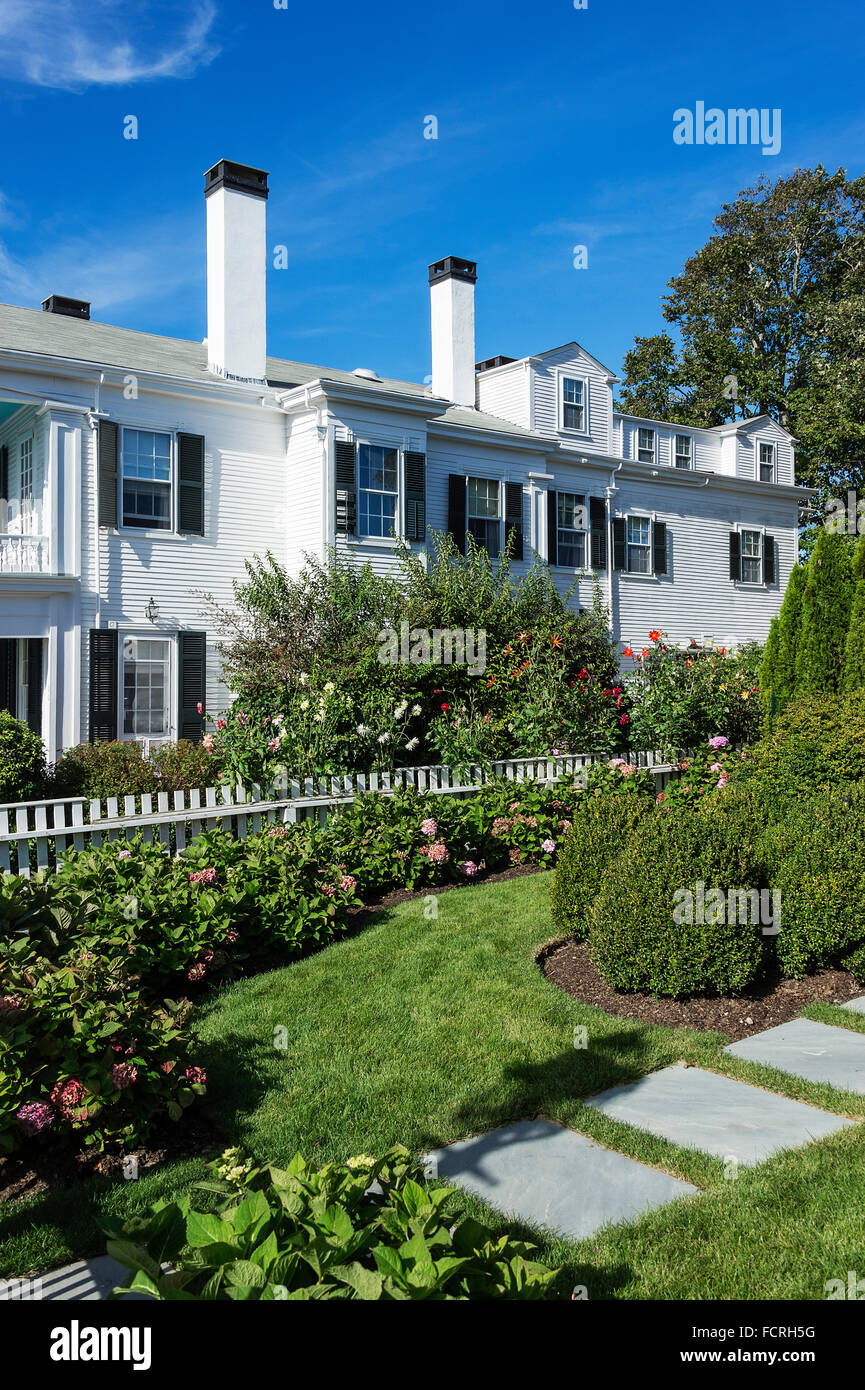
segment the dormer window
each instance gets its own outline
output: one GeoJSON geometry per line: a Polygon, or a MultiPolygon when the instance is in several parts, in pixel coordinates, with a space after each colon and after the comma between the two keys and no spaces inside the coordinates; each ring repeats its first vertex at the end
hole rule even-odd
{"type": "Polygon", "coordinates": [[[775,443],[760,442],[758,446],[759,456],[759,481],[769,483],[775,482],[775,443]]]}
{"type": "Polygon", "coordinates": [[[586,386],[583,379],[567,378],[562,378],[562,424],[564,429],[585,432],[585,404],[586,386]]]}
{"type": "Polygon", "coordinates": [[[675,435],[675,444],[674,463],[676,468],[685,469],[690,469],[692,466],[692,440],[690,436],[681,434],[675,435]]]}
{"type": "Polygon", "coordinates": [[[655,463],[655,433],[654,429],[648,428],[639,428],[638,433],[638,450],[637,452],[638,460],[645,463],[655,463]]]}

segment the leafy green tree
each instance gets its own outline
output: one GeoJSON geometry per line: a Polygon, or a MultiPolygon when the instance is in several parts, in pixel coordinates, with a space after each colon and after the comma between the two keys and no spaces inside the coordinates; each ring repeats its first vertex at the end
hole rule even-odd
{"type": "Polygon", "coordinates": [[[639,339],[626,358],[620,405],[633,414],[650,410],[656,418],[708,427],[750,415],[769,413],[797,437],[797,480],[818,489],[817,510],[822,512],[827,498],[862,485],[865,473],[865,177],[848,179],[843,168],[832,174],[819,165],[773,181],[763,178],[720,209],[709,241],[688,260],[681,274],[670,280],[662,316],[678,330],[678,351],[669,333],[639,339]]]}
{"type": "Polygon", "coordinates": [[[844,537],[832,535],[826,528],[821,528],[808,564],[802,602],[801,630],[796,660],[796,695],[804,695],[837,692],[842,686],[852,594],[850,550],[844,537]]]}

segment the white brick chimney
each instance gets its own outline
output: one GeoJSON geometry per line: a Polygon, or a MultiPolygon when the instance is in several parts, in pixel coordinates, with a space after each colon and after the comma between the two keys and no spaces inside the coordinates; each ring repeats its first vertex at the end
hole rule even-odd
{"type": "Polygon", "coordinates": [[[450,256],[429,266],[431,312],[432,394],[459,405],[475,407],[475,345],[474,288],[477,277],[476,263],[450,256]]]}
{"type": "Polygon", "coordinates": [[[266,375],[266,279],[267,257],[266,226],[267,172],[222,159],[205,174],[207,273],[207,325],[208,369],[230,380],[264,383],[266,375]]]}

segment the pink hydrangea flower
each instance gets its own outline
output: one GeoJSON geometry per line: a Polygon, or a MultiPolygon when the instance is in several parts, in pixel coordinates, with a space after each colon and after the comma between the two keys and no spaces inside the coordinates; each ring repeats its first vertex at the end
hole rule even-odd
{"type": "Polygon", "coordinates": [[[708,740],[708,746],[716,750],[729,746],[729,739],[725,736],[715,736],[708,740]]]}
{"type": "Polygon", "coordinates": [[[114,1064],[112,1071],[112,1078],[117,1089],[125,1089],[131,1086],[137,1078],[137,1069],[133,1064],[123,1062],[114,1064]]]}
{"type": "Polygon", "coordinates": [[[722,772],[718,780],[717,787],[721,788],[725,786],[729,780],[728,774],[722,772]]]}
{"type": "Polygon", "coordinates": [[[339,886],[342,891],[347,892],[353,892],[357,886],[355,877],[349,874],[345,874],[341,877],[339,886]]]}
{"type": "Polygon", "coordinates": [[[460,866],[460,870],[463,876],[467,878],[472,878],[476,877],[479,871],[478,865],[474,861],[466,860],[460,866]]]}
{"type": "Polygon", "coordinates": [[[21,1007],[22,1003],[20,996],[16,995],[0,996],[0,1014],[13,1012],[21,1007]]]}
{"type": "Polygon", "coordinates": [[[547,853],[553,853],[556,847],[555,842],[551,839],[548,838],[543,841],[541,845],[542,850],[547,853]]]}
{"type": "Polygon", "coordinates": [[[118,859],[127,859],[131,857],[131,851],[127,849],[123,849],[118,852],[118,859]]]}
{"type": "Polygon", "coordinates": [[[421,832],[431,838],[435,837],[437,830],[437,823],[435,819],[427,818],[421,824],[421,832]]]}
{"type": "Polygon", "coordinates": [[[236,928],[227,928],[225,935],[225,940],[230,944],[234,944],[238,941],[239,934],[236,928]]]}
{"type": "Polygon", "coordinates": [[[205,977],[206,973],[206,967],[204,963],[198,962],[191,966],[187,972],[187,978],[191,981],[197,981],[205,977]]]}
{"type": "Polygon", "coordinates": [[[58,1080],[51,1093],[51,1101],[66,1119],[80,1118],[80,1108],[85,1102],[87,1093],[81,1083],[72,1077],[66,1080],[58,1080]]]}
{"type": "Polygon", "coordinates": [[[184,1075],[186,1080],[193,1084],[199,1084],[206,1085],[207,1081],[207,1075],[204,1068],[196,1066],[190,1066],[185,1069],[184,1075]]]}
{"type": "Polygon", "coordinates": [[[718,761],[709,766],[711,767],[708,769],[712,772],[719,772],[723,771],[722,765],[718,761]]]}
{"type": "Polygon", "coordinates": [[[22,1105],[16,1115],[19,1124],[26,1135],[33,1136],[52,1125],[55,1117],[52,1107],[46,1102],[37,1102],[22,1105]]]}
{"type": "Polygon", "coordinates": [[[268,742],[267,747],[270,752],[276,752],[280,746],[280,741],[279,737],[272,737],[268,742]]]}
{"type": "Polygon", "coordinates": [[[326,883],[321,885],[321,890],[325,896],[332,898],[337,891],[334,885],[326,883]]]}

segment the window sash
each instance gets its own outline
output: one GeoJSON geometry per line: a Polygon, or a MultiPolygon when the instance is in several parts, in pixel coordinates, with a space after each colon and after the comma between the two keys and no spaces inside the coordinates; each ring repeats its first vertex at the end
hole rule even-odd
{"type": "Polygon", "coordinates": [[[760,442],[759,447],[759,480],[765,482],[775,481],[775,445],[760,442]]]}
{"type": "Polygon", "coordinates": [[[469,478],[467,484],[467,531],[481,548],[485,549],[492,558],[501,552],[501,516],[500,505],[501,491],[498,480],[469,478]]]}
{"type": "Polygon", "coordinates": [[[585,495],[558,492],[557,497],[557,559],[560,566],[578,569],[585,567],[586,543],[586,526],[585,495]]]}
{"type": "Polygon", "coordinates": [[[399,450],[361,443],[358,450],[358,534],[379,538],[390,537],[396,528],[399,469],[399,450]]]}
{"type": "Polygon", "coordinates": [[[628,516],[627,521],[627,571],[633,573],[651,574],[652,570],[651,563],[651,527],[649,518],[628,516]]]}
{"type": "Polygon", "coordinates": [[[679,468],[690,469],[692,462],[692,440],[690,436],[680,435],[676,435],[675,440],[675,466],[679,468]]]}
{"type": "Polygon", "coordinates": [[[583,431],[585,427],[585,384],[581,379],[563,378],[562,383],[562,408],[563,428],[583,431]]]}
{"type": "Polygon", "coordinates": [[[32,502],[33,498],[33,439],[30,437],[21,441],[19,451],[19,496],[22,504],[32,502]]]}
{"type": "Polygon", "coordinates": [[[122,729],[124,738],[167,738],[170,732],[170,639],[159,639],[123,637],[122,684],[122,729]]]}
{"type": "Polygon", "coordinates": [[[638,460],[644,462],[655,462],[655,430],[640,428],[638,431],[638,460]]]}
{"type": "Polygon", "coordinates": [[[170,530],[172,525],[172,436],[168,433],[124,427],[121,433],[122,522],[124,526],[146,529],[170,530]]]}
{"type": "Polygon", "coordinates": [[[741,557],[741,574],[743,583],[758,584],[762,582],[762,535],[759,531],[744,530],[740,533],[741,557]]]}

